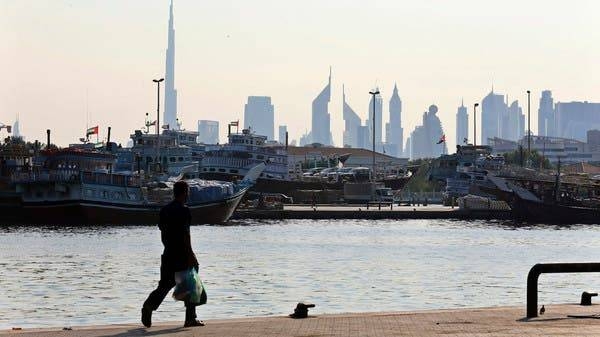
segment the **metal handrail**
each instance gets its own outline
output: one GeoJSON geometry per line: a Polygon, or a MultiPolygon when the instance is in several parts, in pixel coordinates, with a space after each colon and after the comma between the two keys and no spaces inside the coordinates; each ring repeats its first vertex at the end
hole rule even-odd
{"type": "Polygon", "coordinates": [[[596,272],[600,272],[600,263],[547,263],[545,264],[537,264],[532,267],[528,273],[527,284],[527,318],[537,317],[538,315],[537,303],[538,299],[538,282],[539,276],[543,273],[573,273],[596,272]]]}

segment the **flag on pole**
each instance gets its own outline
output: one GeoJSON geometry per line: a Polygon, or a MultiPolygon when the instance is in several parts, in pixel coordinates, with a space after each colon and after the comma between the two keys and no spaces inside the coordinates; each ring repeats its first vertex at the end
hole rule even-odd
{"type": "Polygon", "coordinates": [[[443,134],[440,138],[436,144],[440,144],[445,142],[446,141],[445,136],[445,134],[443,134]]]}
{"type": "Polygon", "coordinates": [[[86,137],[87,136],[94,134],[98,135],[99,131],[98,133],[98,126],[93,127],[89,128],[88,128],[86,133],[86,137]]]}

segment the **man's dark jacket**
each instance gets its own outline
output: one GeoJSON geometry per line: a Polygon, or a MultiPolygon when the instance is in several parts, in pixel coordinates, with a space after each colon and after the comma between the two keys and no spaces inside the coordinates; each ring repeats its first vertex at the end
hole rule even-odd
{"type": "Polygon", "coordinates": [[[191,246],[190,232],[191,216],[191,212],[187,206],[175,200],[162,208],[160,214],[159,227],[161,231],[161,239],[164,246],[164,250],[162,258],[162,262],[164,266],[174,271],[179,271],[198,266],[198,262],[191,246]]]}

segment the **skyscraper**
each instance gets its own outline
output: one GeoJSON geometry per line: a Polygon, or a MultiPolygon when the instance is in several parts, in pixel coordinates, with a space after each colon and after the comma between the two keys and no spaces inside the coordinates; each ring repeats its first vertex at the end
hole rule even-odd
{"type": "Polygon", "coordinates": [[[311,143],[311,137],[310,132],[305,132],[299,139],[299,146],[305,146],[311,143]]]}
{"type": "Polygon", "coordinates": [[[19,116],[17,113],[16,119],[12,127],[12,138],[22,138],[20,131],[20,125],[19,116]]]}
{"type": "MultiPolygon", "coordinates": [[[[380,94],[375,95],[371,95],[371,99],[369,101],[368,110],[368,117],[366,124],[368,126],[370,134],[369,139],[369,148],[372,149],[373,129],[373,100],[375,97],[375,141],[376,151],[383,152],[383,136],[382,132],[383,132],[382,112],[383,100],[380,94]]],[[[379,91],[378,87],[375,91],[379,91]]]]}
{"type": "Polygon", "coordinates": [[[324,145],[332,145],[330,123],[330,115],[328,111],[328,103],[330,102],[331,92],[331,67],[328,82],[328,83],[319,94],[312,102],[312,116],[311,143],[320,143],[324,145]]]}
{"type": "MultiPolygon", "coordinates": [[[[516,100],[508,106],[508,96],[493,93],[493,89],[482,101],[481,124],[481,144],[488,145],[488,140],[496,137],[508,140],[516,141],[520,139],[524,133],[524,115],[516,100]]],[[[476,143],[480,144],[479,139],[476,143]]]]}
{"type": "Polygon", "coordinates": [[[215,144],[219,143],[219,121],[203,120],[198,120],[198,142],[206,144],[215,144]]]}
{"type": "Polygon", "coordinates": [[[600,151],[600,130],[588,130],[587,133],[587,141],[588,151],[592,152],[596,152],[600,151]]]}
{"type": "Polygon", "coordinates": [[[566,102],[568,103],[557,102],[555,106],[556,122],[556,136],[566,138],[570,138],[585,142],[587,137],[587,130],[600,129],[600,103],[593,103],[585,101],[583,102],[566,102]]]}
{"type": "Polygon", "coordinates": [[[397,85],[395,83],[392,96],[389,102],[389,122],[386,126],[386,141],[389,155],[398,157],[403,155],[403,130],[401,122],[402,103],[398,93],[397,85]]]}
{"type": "Polygon", "coordinates": [[[280,125],[278,128],[279,137],[278,139],[279,143],[284,145],[286,144],[286,140],[287,126],[285,125],[280,125]]]}
{"type": "Polygon", "coordinates": [[[368,126],[359,126],[358,129],[358,141],[357,148],[369,149],[373,149],[372,148],[369,144],[371,144],[372,140],[371,139],[371,131],[370,131],[368,126]]]}
{"type": "Polygon", "coordinates": [[[526,132],[525,129],[525,116],[522,111],[522,109],[519,105],[517,99],[508,106],[507,111],[507,118],[505,118],[505,123],[503,124],[501,138],[510,140],[515,141],[522,139],[526,132]]]}
{"type": "Polygon", "coordinates": [[[539,107],[538,112],[538,136],[556,136],[555,114],[552,93],[550,90],[544,90],[541,95],[539,107]]]}
{"type": "Polygon", "coordinates": [[[469,120],[469,116],[467,112],[467,108],[465,107],[463,102],[461,100],[461,106],[457,108],[456,121],[456,145],[464,145],[468,142],[469,134],[468,126],[469,120]]]}
{"type": "Polygon", "coordinates": [[[255,134],[266,136],[268,140],[274,140],[274,107],[271,103],[271,97],[267,96],[249,96],[244,109],[244,128],[246,129],[251,128],[255,134]]]}
{"type": "Polygon", "coordinates": [[[437,116],[438,109],[436,105],[431,105],[428,110],[423,114],[422,125],[416,127],[410,136],[411,152],[411,159],[439,157],[439,155],[447,153],[446,142],[441,139],[445,140],[443,128],[440,120],[437,116]]]}
{"type": "Polygon", "coordinates": [[[501,137],[501,132],[502,118],[505,116],[507,107],[504,101],[504,95],[496,94],[492,91],[482,100],[481,123],[481,141],[477,140],[477,144],[481,144],[488,145],[488,138],[501,137]]]}
{"type": "Polygon", "coordinates": [[[345,90],[343,85],[343,118],[345,123],[345,127],[343,133],[343,146],[355,148],[359,147],[359,132],[361,132],[361,126],[362,122],[360,118],[356,112],[352,109],[346,101],[345,90]]]}
{"type": "Polygon", "coordinates": [[[170,12],[168,28],[168,46],[166,52],[165,86],[165,99],[163,125],[168,125],[170,129],[178,129],[179,127],[177,123],[177,92],[174,87],[174,81],[175,73],[174,75],[175,52],[175,31],[173,27],[173,1],[171,0],[170,7],[170,12]]]}

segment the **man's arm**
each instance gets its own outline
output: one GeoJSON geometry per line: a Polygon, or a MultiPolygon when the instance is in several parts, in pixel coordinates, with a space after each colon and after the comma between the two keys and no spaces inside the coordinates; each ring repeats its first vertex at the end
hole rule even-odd
{"type": "Polygon", "coordinates": [[[166,221],[165,213],[165,209],[164,207],[160,209],[159,216],[159,222],[158,224],[159,228],[161,231],[165,229],[166,221]]]}
{"type": "Polygon", "coordinates": [[[188,263],[189,265],[198,266],[198,262],[191,245],[191,213],[190,208],[186,207],[187,214],[186,219],[187,217],[187,230],[184,236],[184,246],[187,252],[188,263]]]}

